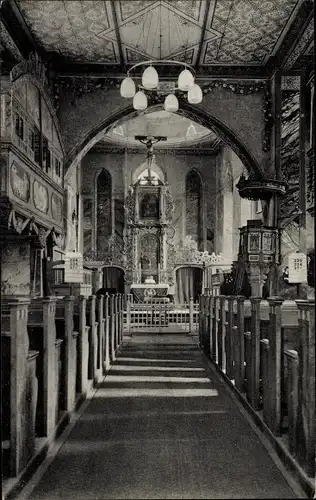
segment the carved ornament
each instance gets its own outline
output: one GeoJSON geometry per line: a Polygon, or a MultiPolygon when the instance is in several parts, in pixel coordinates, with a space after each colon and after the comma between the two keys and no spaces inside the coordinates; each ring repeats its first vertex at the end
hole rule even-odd
{"type": "Polygon", "coordinates": [[[51,95],[51,88],[50,88],[47,76],[47,69],[45,65],[37,53],[30,53],[29,58],[22,61],[12,68],[11,73],[11,81],[13,82],[25,74],[28,73],[35,77],[41,85],[51,95]]]}
{"type": "Polygon", "coordinates": [[[133,189],[134,188],[130,188],[126,197],[125,198],[124,207],[126,219],[126,223],[129,224],[134,224],[135,220],[135,202],[136,204],[135,193],[133,189]]]}
{"type": "MultiPolygon", "coordinates": [[[[154,149],[159,156],[164,155],[170,155],[171,151],[173,155],[200,156],[215,156],[218,154],[222,141],[219,139],[211,143],[207,143],[207,147],[203,147],[203,145],[200,147],[181,147],[175,148],[174,146],[170,147],[163,147],[154,149]]],[[[125,148],[119,146],[115,146],[111,143],[103,142],[99,142],[91,148],[91,152],[99,153],[112,154],[125,154],[125,148]]],[[[143,154],[144,150],[139,147],[129,147],[127,148],[128,154],[143,154]]]]}
{"type": "Polygon", "coordinates": [[[206,251],[199,251],[197,244],[190,236],[186,236],[182,244],[169,244],[168,255],[168,267],[170,274],[177,265],[198,265],[200,266],[214,264],[225,264],[224,257],[221,253],[217,255],[213,252],[214,253],[210,254],[206,251]]]}
{"type": "Polygon", "coordinates": [[[314,37],[314,19],[312,18],[307,27],[304,31],[302,35],[298,37],[298,41],[294,49],[291,53],[286,62],[284,68],[286,70],[291,69],[294,65],[299,57],[303,54],[306,47],[311,41],[314,37]]]}
{"type": "Polygon", "coordinates": [[[107,242],[107,246],[101,251],[96,251],[92,250],[84,255],[84,263],[89,264],[95,263],[99,265],[110,265],[122,267],[125,267],[125,255],[124,240],[123,240],[115,235],[108,238],[107,242]]]}
{"type": "Polygon", "coordinates": [[[172,195],[171,194],[169,189],[168,188],[165,190],[164,197],[164,201],[165,207],[164,214],[164,218],[166,222],[171,222],[173,218],[174,212],[175,207],[172,195]]]}

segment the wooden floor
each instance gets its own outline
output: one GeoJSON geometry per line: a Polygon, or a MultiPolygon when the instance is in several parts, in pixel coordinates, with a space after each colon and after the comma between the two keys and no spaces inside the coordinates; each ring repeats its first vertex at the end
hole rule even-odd
{"type": "Polygon", "coordinates": [[[223,384],[208,366],[196,344],[196,339],[186,335],[140,335],[124,343],[121,354],[53,461],[31,493],[20,497],[37,500],[132,499],[184,499],[273,498],[277,499],[298,498],[294,493],[248,421],[223,384]]]}

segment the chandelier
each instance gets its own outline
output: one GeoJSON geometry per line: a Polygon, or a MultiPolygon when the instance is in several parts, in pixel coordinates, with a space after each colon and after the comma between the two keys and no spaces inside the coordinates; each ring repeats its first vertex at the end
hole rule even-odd
{"type": "Polygon", "coordinates": [[[156,60],[152,61],[144,61],[136,64],[127,72],[127,76],[122,82],[120,88],[120,93],[123,98],[133,98],[133,109],[141,111],[146,110],[148,106],[148,94],[153,93],[160,95],[166,95],[164,102],[164,110],[170,112],[176,112],[179,108],[179,103],[176,95],[176,91],[187,92],[187,99],[190,104],[197,104],[202,102],[202,90],[195,82],[194,76],[195,72],[193,68],[186,63],[168,60],[156,60]],[[168,88],[159,82],[158,72],[153,65],[153,63],[157,65],[161,64],[166,65],[178,65],[184,67],[178,76],[177,85],[173,85],[172,89],[168,88]],[[141,84],[136,84],[130,75],[133,70],[140,66],[147,66],[142,75],[141,84]]]}

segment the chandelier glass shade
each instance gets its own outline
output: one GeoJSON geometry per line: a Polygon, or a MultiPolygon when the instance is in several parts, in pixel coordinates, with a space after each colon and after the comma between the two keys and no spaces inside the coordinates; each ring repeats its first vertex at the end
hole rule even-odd
{"type": "Polygon", "coordinates": [[[137,110],[142,111],[146,109],[148,105],[147,97],[145,93],[143,91],[139,91],[134,95],[133,102],[133,106],[135,110],[137,110]]]}
{"type": "Polygon", "coordinates": [[[200,87],[196,84],[195,84],[189,89],[188,94],[188,102],[192,104],[197,104],[201,102],[202,102],[202,91],[200,87]]]}
{"type": "Polygon", "coordinates": [[[178,78],[178,86],[179,90],[186,91],[188,91],[194,84],[194,77],[192,73],[189,70],[185,69],[180,73],[180,74],[178,78]]]}
{"type": "Polygon", "coordinates": [[[144,111],[148,106],[148,100],[147,96],[154,94],[162,96],[166,96],[164,102],[164,110],[171,112],[176,112],[179,108],[179,101],[175,94],[178,90],[180,93],[187,93],[187,99],[190,104],[197,104],[202,102],[203,95],[200,86],[195,83],[194,70],[188,64],[176,61],[162,60],[157,60],[153,61],[146,61],[135,64],[127,73],[126,78],[121,82],[120,91],[121,96],[125,98],[133,98],[133,109],[140,111],[144,111]],[[177,79],[177,85],[170,90],[170,87],[159,83],[159,75],[153,64],[158,65],[168,65],[173,66],[178,65],[183,67],[177,79]],[[141,84],[135,84],[134,80],[131,78],[130,73],[137,67],[147,65],[142,74],[141,80],[141,84]]]}
{"type": "Polygon", "coordinates": [[[142,84],[144,88],[150,90],[156,88],[158,84],[159,79],[158,74],[156,70],[153,66],[148,66],[143,73],[142,78],[142,84]]]}
{"type": "Polygon", "coordinates": [[[134,81],[129,76],[122,81],[120,91],[122,97],[127,98],[133,98],[136,92],[136,87],[134,81]]]}
{"type": "Polygon", "coordinates": [[[174,94],[170,94],[165,98],[164,107],[165,111],[170,112],[174,112],[178,111],[179,107],[179,103],[177,98],[174,94]]]}

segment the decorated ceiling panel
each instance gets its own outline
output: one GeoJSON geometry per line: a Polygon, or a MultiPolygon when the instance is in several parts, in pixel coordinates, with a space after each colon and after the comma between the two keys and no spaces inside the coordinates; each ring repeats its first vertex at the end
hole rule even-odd
{"type": "Polygon", "coordinates": [[[129,0],[102,1],[94,0],[18,0],[19,6],[27,24],[39,43],[48,51],[56,52],[68,57],[73,61],[96,62],[107,64],[119,63],[132,64],[145,59],[175,59],[194,64],[262,65],[273,52],[290,25],[291,16],[302,0],[171,0],[167,1],[129,0]],[[123,61],[119,60],[122,52],[123,61]]]}

